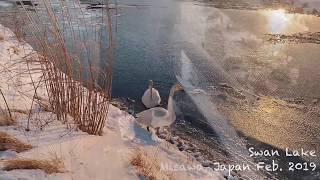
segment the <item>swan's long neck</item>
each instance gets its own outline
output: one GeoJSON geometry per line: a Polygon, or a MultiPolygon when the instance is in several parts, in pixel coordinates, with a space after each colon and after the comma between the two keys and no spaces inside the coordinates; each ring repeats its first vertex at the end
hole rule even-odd
{"type": "Polygon", "coordinates": [[[153,99],[152,90],[153,86],[152,88],[152,84],[149,85],[150,95],[150,99],[152,100],[153,99]]]}
{"type": "Polygon", "coordinates": [[[150,98],[152,100],[153,99],[152,90],[153,86],[153,82],[151,79],[149,82],[150,98]]]}
{"type": "Polygon", "coordinates": [[[170,114],[174,114],[173,103],[173,98],[175,91],[175,86],[173,86],[170,91],[169,98],[168,97],[168,102],[167,109],[170,114]]]}

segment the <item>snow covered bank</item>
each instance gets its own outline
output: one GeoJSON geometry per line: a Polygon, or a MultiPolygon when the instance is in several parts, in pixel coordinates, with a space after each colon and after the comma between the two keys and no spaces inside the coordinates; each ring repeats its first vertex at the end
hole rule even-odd
{"type": "MultiPolygon", "coordinates": [[[[136,169],[130,164],[130,160],[135,154],[136,149],[141,149],[151,156],[157,158],[160,166],[160,173],[171,173],[173,179],[202,179],[200,180],[225,179],[218,172],[214,172],[208,168],[203,168],[191,157],[177,150],[177,148],[165,143],[156,143],[151,140],[150,134],[135,123],[134,117],[123,111],[111,105],[109,111],[107,123],[105,128],[103,136],[93,136],[77,130],[70,117],[69,124],[64,124],[56,120],[55,114],[46,111],[37,104],[32,104],[35,88],[37,87],[37,96],[40,96],[42,100],[46,101],[46,93],[44,85],[40,83],[41,78],[40,65],[36,64],[37,55],[33,50],[31,46],[24,42],[17,41],[12,32],[8,29],[0,25],[0,34],[5,38],[0,41],[0,87],[6,99],[10,109],[15,110],[13,113],[16,118],[17,124],[10,126],[0,126],[0,131],[6,132],[24,142],[31,144],[34,148],[28,151],[18,153],[11,151],[0,152],[0,168],[2,168],[4,160],[15,158],[49,159],[55,155],[62,159],[65,167],[65,173],[47,174],[40,170],[22,170],[4,171],[0,170],[0,179],[13,180],[21,178],[30,179],[37,179],[67,180],[71,179],[82,180],[92,179],[97,180],[106,180],[110,179],[129,180],[139,179],[136,169]],[[30,120],[30,131],[25,131],[26,125],[29,118],[30,120]],[[30,107],[32,113],[30,117],[28,113],[20,113],[22,112],[29,112],[30,107]],[[187,167],[181,170],[174,167],[187,167]]],[[[1,109],[6,109],[6,104],[2,98],[0,104],[1,109]]],[[[167,176],[163,176],[162,179],[170,178],[167,176]]]]}
{"type": "MultiPolygon", "coordinates": [[[[37,56],[30,45],[24,42],[19,42],[15,37],[12,31],[0,25],[0,35],[4,38],[0,43],[0,87],[8,103],[10,108],[15,109],[27,110],[30,108],[34,92],[34,86],[40,86],[37,90],[38,96],[42,97],[46,97],[45,91],[43,85],[38,83],[41,77],[40,69],[40,65],[35,62],[37,60],[37,56]]],[[[0,103],[0,107],[3,108],[5,107],[3,97],[1,97],[0,103]]]]}

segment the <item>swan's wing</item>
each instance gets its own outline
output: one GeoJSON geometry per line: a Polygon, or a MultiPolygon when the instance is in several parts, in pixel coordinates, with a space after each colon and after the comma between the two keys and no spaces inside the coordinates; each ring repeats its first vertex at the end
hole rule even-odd
{"type": "Polygon", "coordinates": [[[161,100],[160,94],[159,94],[158,90],[157,90],[153,88],[152,87],[153,99],[157,104],[160,104],[161,100]]]}
{"type": "Polygon", "coordinates": [[[159,127],[163,124],[162,123],[167,121],[168,115],[168,111],[165,109],[161,107],[155,107],[141,112],[135,115],[138,117],[136,119],[137,123],[141,124],[142,125],[155,127],[159,127]]]}
{"type": "Polygon", "coordinates": [[[153,117],[156,118],[165,118],[167,116],[168,112],[166,109],[159,107],[155,108],[153,108],[153,117]]]}
{"type": "Polygon", "coordinates": [[[154,107],[160,104],[161,100],[161,98],[158,91],[156,89],[152,88],[152,100],[151,98],[151,94],[150,89],[147,89],[143,95],[141,101],[142,99],[143,104],[148,108],[154,107]]]}
{"type": "Polygon", "coordinates": [[[151,122],[153,117],[153,109],[149,109],[144,111],[143,111],[137,114],[136,115],[137,118],[136,119],[137,123],[142,124],[140,125],[151,126],[151,122]]]}
{"type": "Polygon", "coordinates": [[[158,107],[160,108],[154,108],[153,113],[153,118],[151,122],[152,127],[159,127],[166,126],[168,123],[169,113],[166,109],[162,108],[158,107]]]}

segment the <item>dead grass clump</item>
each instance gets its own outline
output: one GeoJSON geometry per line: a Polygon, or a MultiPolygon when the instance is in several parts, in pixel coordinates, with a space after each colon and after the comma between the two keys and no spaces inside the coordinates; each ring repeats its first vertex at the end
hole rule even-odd
{"type": "Polygon", "coordinates": [[[46,173],[48,174],[59,173],[63,173],[64,171],[64,165],[62,160],[57,158],[55,159],[46,160],[26,159],[14,159],[6,161],[3,168],[2,169],[6,171],[9,171],[19,169],[38,169],[42,170],[46,173]]]}
{"type": "Polygon", "coordinates": [[[152,156],[149,155],[144,151],[140,149],[137,149],[135,153],[131,160],[130,159],[130,164],[134,166],[137,170],[138,171],[138,175],[145,178],[149,180],[172,180],[174,179],[173,174],[170,174],[163,171],[161,171],[161,169],[159,161],[156,157],[156,155],[152,156]]]}
{"type": "Polygon", "coordinates": [[[20,152],[28,150],[32,148],[32,146],[28,144],[22,142],[16,138],[15,138],[4,132],[0,132],[0,151],[2,151],[11,150],[16,152],[20,152]]]}
{"type": "Polygon", "coordinates": [[[0,112],[0,126],[7,126],[14,125],[16,122],[16,120],[14,116],[10,117],[10,115],[8,113],[4,112],[0,112]]]}
{"type": "Polygon", "coordinates": [[[154,159],[148,158],[148,154],[140,149],[138,150],[137,150],[134,156],[131,160],[130,162],[138,171],[138,175],[141,176],[148,178],[150,180],[156,180],[156,172],[160,170],[160,168],[159,164],[156,159],[154,159]]]}

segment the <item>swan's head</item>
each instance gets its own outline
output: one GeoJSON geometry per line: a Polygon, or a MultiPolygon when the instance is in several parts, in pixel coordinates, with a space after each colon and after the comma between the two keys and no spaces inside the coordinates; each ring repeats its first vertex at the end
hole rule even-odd
{"type": "Polygon", "coordinates": [[[151,80],[149,80],[149,88],[152,88],[153,86],[153,81],[151,80]]]}
{"type": "Polygon", "coordinates": [[[174,96],[175,92],[179,91],[183,91],[184,89],[181,84],[175,84],[175,86],[174,84],[170,90],[170,92],[169,96],[172,96],[170,97],[174,96]]]}
{"type": "Polygon", "coordinates": [[[180,84],[176,84],[175,87],[175,91],[183,91],[184,89],[182,85],[180,84]]]}

